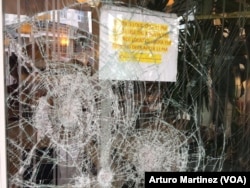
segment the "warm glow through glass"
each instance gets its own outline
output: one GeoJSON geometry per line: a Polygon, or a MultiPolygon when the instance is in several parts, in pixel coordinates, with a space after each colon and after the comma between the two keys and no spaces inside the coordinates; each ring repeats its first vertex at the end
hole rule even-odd
{"type": "Polygon", "coordinates": [[[174,0],[169,0],[167,4],[167,6],[170,6],[174,4],[174,0]]]}
{"type": "Polygon", "coordinates": [[[68,46],[69,44],[69,39],[67,38],[61,38],[60,43],[62,46],[68,46]]]}

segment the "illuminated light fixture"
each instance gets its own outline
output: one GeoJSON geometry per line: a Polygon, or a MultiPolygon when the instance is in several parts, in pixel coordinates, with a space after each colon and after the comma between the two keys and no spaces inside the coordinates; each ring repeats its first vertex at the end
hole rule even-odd
{"type": "Polygon", "coordinates": [[[10,39],[5,37],[4,42],[4,46],[9,46],[10,44],[10,39]]]}
{"type": "Polygon", "coordinates": [[[68,46],[69,44],[69,39],[65,37],[64,37],[60,39],[60,44],[63,46],[68,46]]]}
{"type": "Polygon", "coordinates": [[[221,26],[222,24],[220,19],[218,18],[214,19],[213,18],[213,22],[214,26],[221,26]]]}
{"type": "Polygon", "coordinates": [[[35,17],[36,20],[42,21],[47,20],[51,20],[51,15],[48,13],[44,14],[42,14],[35,17]]]}
{"type": "Polygon", "coordinates": [[[32,31],[32,25],[28,23],[25,23],[21,25],[20,28],[20,33],[25,34],[30,34],[32,31]]]}
{"type": "Polygon", "coordinates": [[[100,4],[100,0],[77,0],[78,3],[88,3],[90,6],[95,7],[99,5],[100,4]]]}
{"type": "Polygon", "coordinates": [[[174,0],[169,0],[167,4],[167,6],[170,6],[174,4],[174,0]]]}
{"type": "Polygon", "coordinates": [[[87,0],[77,0],[77,2],[82,3],[87,3],[89,1],[87,0]]]}
{"type": "Polygon", "coordinates": [[[242,86],[242,81],[239,75],[235,77],[235,96],[237,99],[241,97],[242,95],[242,88],[243,84],[242,86]]]}

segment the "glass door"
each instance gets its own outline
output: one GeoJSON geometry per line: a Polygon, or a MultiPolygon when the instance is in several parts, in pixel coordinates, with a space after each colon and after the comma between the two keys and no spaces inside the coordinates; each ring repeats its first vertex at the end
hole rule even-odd
{"type": "Polygon", "coordinates": [[[0,49],[3,53],[1,74],[3,95],[0,99],[3,104],[1,122],[1,152],[1,182],[6,188],[4,178],[9,187],[94,187],[111,188],[124,187],[144,187],[145,172],[154,171],[169,172],[216,171],[250,171],[249,90],[249,56],[250,42],[249,1],[210,0],[206,1],[195,0],[153,1],[136,0],[130,1],[68,0],[7,0],[3,2],[2,44],[0,49]]]}

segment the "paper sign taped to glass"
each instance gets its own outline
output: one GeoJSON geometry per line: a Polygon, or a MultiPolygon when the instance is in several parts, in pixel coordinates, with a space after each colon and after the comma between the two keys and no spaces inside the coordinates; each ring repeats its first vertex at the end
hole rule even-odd
{"type": "Polygon", "coordinates": [[[142,9],[122,7],[108,5],[104,5],[101,9],[100,22],[100,46],[99,50],[100,54],[99,65],[99,79],[104,80],[127,80],[150,81],[175,82],[177,73],[178,42],[179,26],[179,22],[177,16],[174,14],[169,14],[142,9]]]}

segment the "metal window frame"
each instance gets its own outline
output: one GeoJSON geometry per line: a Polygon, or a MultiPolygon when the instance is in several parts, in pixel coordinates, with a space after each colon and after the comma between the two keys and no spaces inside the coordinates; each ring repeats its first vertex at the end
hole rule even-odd
{"type": "MultiPolygon", "coordinates": [[[[0,188],[7,188],[7,164],[6,145],[6,122],[5,117],[6,119],[5,108],[5,96],[4,77],[4,61],[3,38],[3,11],[2,12],[2,14],[0,14],[0,31],[1,29],[0,36],[0,50],[2,54],[0,62],[0,81],[0,91],[3,91],[1,92],[0,93],[0,105],[1,103],[0,110],[0,149],[0,188]]],[[[2,10],[3,10],[3,8],[2,4],[3,4],[1,0],[0,2],[0,10],[2,10]]]]}

